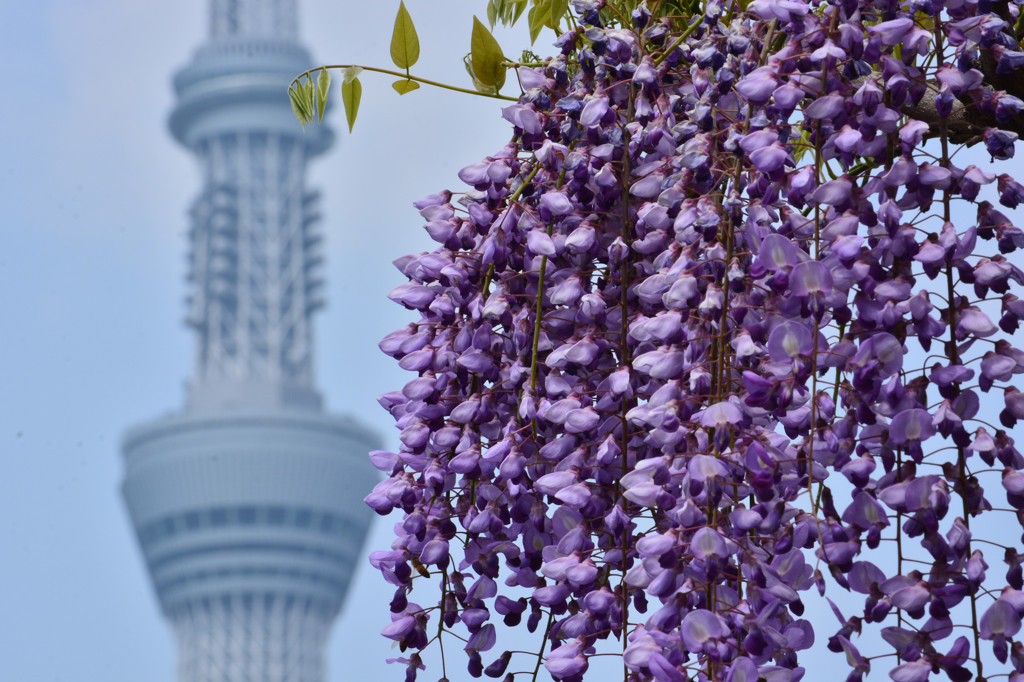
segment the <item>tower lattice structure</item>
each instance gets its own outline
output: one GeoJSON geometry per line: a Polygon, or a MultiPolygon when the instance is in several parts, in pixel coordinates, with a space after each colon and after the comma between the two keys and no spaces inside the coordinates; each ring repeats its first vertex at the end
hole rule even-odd
{"type": "Polygon", "coordinates": [[[191,210],[187,321],[196,336],[196,353],[184,411],[131,429],[124,439],[124,496],[164,615],[178,635],[178,682],[321,682],[324,678],[324,644],[332,623],[341,607],[371,518],[361,499],[377,480],[364,454],[378,445],[376,436],[353,419],[324,413],[314,382],[312,316],[323,305],[317,194],[306,187],[306,163],[329,147],[333,138],[325,126],[303,132],[291,111],[285,90],[292,77],[312,64],[299,42],[296,0],[210,0],[210,37],[173,81],[178,99],[169,121],[173,136],[198,158],[203,187],[191,210]]]}

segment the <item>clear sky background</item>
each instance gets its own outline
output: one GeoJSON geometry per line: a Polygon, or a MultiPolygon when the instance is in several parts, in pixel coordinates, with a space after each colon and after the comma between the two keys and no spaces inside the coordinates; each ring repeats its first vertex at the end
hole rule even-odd
{"type": "MultiPolygon", "coordinates": [[[[207,37],[207,0],[0,0],[0,259],[0,682],[170,682],[174,677],[174,639],[161,616],[120,496],[120,438],[127,427],[181,408],[193,340],[183,325],[187,210],[201,186],[194,158],[172,141],[165,124],[173,103],[170,79],[207,37]]],[[[322,188],[328,307],[317,318],[319,382],[331,410],[355,415],[377,429],[392,447],[398,442],[390,418],[374,401],[375,395],[401,387],[407,375],[375,347],[380,337],[412,320],[411,314],[386,300],[385,294],[404,280],[390,262],[401,255],[434,248],[411,201],[458,183],[457,170],[501,148],[510,135],[496,101],[424,88],[400,99],[387,78],[365,74],[362,109],[353,137],[342,133],[340,106],[332,114],[340,142],[311,168],[310,186],[322,188]]],[[[403,679],[403,671],[383,664],[398,653],[377,633],[386,623],[392,590],[362,559],[345,609],[328,643],[329,680],[403,679]]],[[[300,0],[302,38],[318,61],[390,65],[388,46],[397,1],[300,0]]],[[[424,48],[417,74],[467,86],[461,58],[468,50],[472,13],[484,14],[485,0],[406,0],[424,48]]],[[[379,521],[364,552],[390,545],[391,528],[379,521]]],[[[809,659],[807,680],[822,680],[821,671],[840,661],[827,657],[809,659]]],[[[512,56],[529,42],[522,33],[497,35],[512,56]]],[[[808,617],[826,620],[818,636],[834,631],[835,619],[820,604],[808,617]]],[[[467,679],[461,658],[451,678],[467,679]]],[[[432,669],[422,679],[437,679],[440,670],[432,669]]]]}
{"type": "MultiPolygon", "coordinates": [[[[182,324],[188,207],[201,187],[196,163],[168,134],[165,123],[172,106],[171,76],[207,37],[207,0],[0,0],[0,201],[0,682],[169,682],[175,676],[172,630],[163,622],[120,496],[120,438],[127,427],[180,408],[192,353],[192,337],[182,324]]],[[[375,347],[379,338],[413,319],[384,295],[404,280],[390,262],[401,255],[432,248],[411,201],[457,183],[457,170],[501,148],[511,133],[495,101],[425,88],[401,99],[391,88],[390,78],[365,75],[362,109],[353,135],[339,134],[339,144],[312,166],[310,185],[322,188],[328,307],[317,317],[318,379],[330,409],[363,418],[395,446],[397,433],[374,396],[402,387],[405,373],[375,347]]],[[[302,39],[318,62],[356,61],[390,67],[388,47],[398,1],[300,0],[302,39]]],[[[381,636],[392,591],[363,559],[328,648],[330,680],[404,677],[383,661],[396,653],[381,636]]],[[[417,74],[469,86],[460,58],[468,51],[473,12],[483,15],[485,1],[407,0],[424,48],[417,74]]],[[[391,531],[387,522],[377,524],[366,551],[389,546],[391,531]]],[[[517,55],[526,40],[503,36],[507,52],[517,55]]],[[[344,120],[339,106],[331,115],[340,134],[344,120]]]]}

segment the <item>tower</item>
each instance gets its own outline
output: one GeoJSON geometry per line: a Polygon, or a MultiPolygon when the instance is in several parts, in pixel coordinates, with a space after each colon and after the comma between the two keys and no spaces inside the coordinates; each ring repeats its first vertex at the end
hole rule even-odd
{"type": "Polygon", "coordinates": [[[375,435],[352,419],[325,414],[314,381],[311,316],[322,305],[316,195],[305,187],[306,163],[331,145],[331,134],[325,126],[303,131],[293,116],[285,90],[292,77],[312,65],[299,43],[296,0],[212,0],[209,39],[173,80],[178,99],[169,121],[173,136],[199,159],[203,187],[191,210],[188,322],[196,337],[195,358],[184,411],[134,428],[124,438],[125,477],[122,491],[164,615],[173,624],[179,647],[178,682],[322,682],[325,637],[342,604],[371,516],[361,499],[377,480],[364,454],[378,445],[375,435]]]}

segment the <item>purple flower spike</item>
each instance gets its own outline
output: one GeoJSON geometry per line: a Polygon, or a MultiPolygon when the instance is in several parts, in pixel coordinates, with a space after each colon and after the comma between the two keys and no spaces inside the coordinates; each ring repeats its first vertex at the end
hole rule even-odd
{"type": "Polygon", "coordinates": [[[864,137],[861,132],[847,125],[842,128],[833,138],[833,142],[837,148],[844,152],[849,153],[854,152],[864,137]]]}
{"type": "Polygon", "coordinates": [[[861,366],[870,361],[877,362],[883,378],[893,375],[902,368],[904,348],[897,339],[890,334],[883,332],[872,336],[860,346],[856,354],[850,361],[854,366],[861,366]]]}
{"type": "Polygon", "coordinates": [[[921,660],[899,665],[890,672],[890,678],[895,682],[927,682],[931,674],[931,664],[925,660],[921,660]]]}
{"type": "Polygon", "coordinates": [[[639,636],[631,637],[631,642],[624,652],[623,657],[624,662],[627,667],[635,671],[647,666],[653,655],[660,652],[661,648],[654,639],[649,635],[639,630],[639,636]]]}
{"type": "Polygon", "coordinates": [[[540,604],[546,606],[551,606],[565,601],[569,594],[569,588],[565,585],[559,584],[536,589],[533,593],[533,598],[540,604]]]}
{"type": "Polygon", "coordinates": [[[756,169],[764,173],[771,173],[783,167],[788,157],[788,153],[781,144],[775,143],[769,146],[761,148],[755,151],[750,155],[751,161],[754,165],[756,169]]]}
{"type": "Polygon", "coordinates": [[[856,671],[865,673],[870,671],[870,663],[846,637],[839,636],[838,638],[841,649],[846,655],[848,665],[856,671]]]}
{"type": "Polygon", "coordinates": [[[809,12],[809,4],[792,0],[755,0],[749,5],[748,9],[758,14],[765,20],[776,18],[784,25],[799,20],[809,12]]]}
{"type": "Polygon", "coordinates": [[[932,437],[936,432],[931,415],[924,409],[915,408],[902,411],[893,418],[889,428],[889,443],[896,445],[902,445],[912,442],[920,442],[932,437]]]}
{"type": "Polygon", "coordinates": [[[970,334],[983,338],[990,336],[996,333],[998,329],[988,316],[978,308],[972,306],[961,311],[960,310],[957,330],[959,338],[965,338],[970,334]]]}
{"type": "Polygon", "coordinates": [[[652,173],[634,182],[630,189],[630,193],[634,196],[647,199],[652,199],[658,196],[661,192],[664,176],[659,173],[652,173]]]}
{"type": "Polygon", "coordinates": [[[833,286],[832,276],[828,268],[821,261],[806,261],[795,266],[790,276],[790,284],[792,292],[797,296],[806,297],[818,294],[826,295],[832,292],[833,286]]]}
{"type": "Polygon", "coordinates": [[[524,90],[543,87],[547,84],[547,80],[542,70],[523,67],[516,69],[520,83],[524,90]]]}
{"type": "Polygon", "coordinates": [[[1015,146],[1018,136],[1016,133],[1008,131],[989,128],[984,132],[984,140],[986,148],[993,158],[1003,160],[1013,158],[1014,154],[1015,146]]]}
{"type": "Polygon", "coordinates": [[[848,573],[848,579],[852,589],[863,594],[870,594],[872,590],[872,586],[879,584],[885,581],[885,575],[880,569],[870,562],[860,561],[853,563],[853,566],[848,573]]]}
{"type": "Polygon", "coordinates": [[[735,87],[738,93],[752,104],[764,104],[769,100],[773,92],[779,84],[775,71],[772,67],[759,67],[738,82],[735,87]]]}
{"type": "Polygon", "coordinates": [[[652,557],[659,558],[671,550],[675,546],[676,540],[672,535],[660,534],[642,537],[637,543],[637,551],[641,557],[652,557]]]}
{"type": "Polygon", "coordinates": [[[581,674],[588,668],[588,660],[582,655],[583,643],[578,640],[573,640],[553,649],[544,660],[544,664],[549,673],[556,679],[572,678],[581,674]]]}
{"type": "Polygon", "coordinates": [[[804,113],[808,118],[816,120],[836,118],[844,109],[845,99],[840,95],[827,95],[816,100],[804,107],[804,113]]]}
{"type": "Polygon", "coordinates": [[[1011,637],[1019,631],[1021,626],[1021,618],[1011,604],[1002,599],[997,599],[982,616],[979,625],[980,636],[985,639],[990,639],[1011,637]]]}
{"type": "Polygon", "coordinates": [[[773,329],[769,337],[767,346],[772,360],[779,362],[789,361],[798,356],[806,356],[811,354],[813,350],[813,336],[811,330],[802,324],[788,320],[773,329]]]}
{"type": "Polygon", "coordinates": [[[489,183],[488,171],[489,163],[485,162],[481,162],[465,167],[459,171],[458,175],[459,179],[469,185],[475,186],[489,183]]]}
{"type": "Polygon", "coordinates": [[[515,104],[504,108],[502,111],[503,118],[519,128],[525,133],[529,135],[536,135],[542,132],[543,127],[543,123],[541,118],[533,107],[520,104],[515,104]]]}
{"type": "Polygon", "coordinates": [[[423,548],[420,554],[420,562],[425,565],[438,564],[447,559],[448,556],[449,546],[447,541],[441,539],[428,542],[423,548]]]}
{"type": "Polygon", "coordinates": [[[812,193],[812,199],[820,203],[838,207],[847,205],[850,201],[853,188],[853,183],[844,176],[835,180],[830,180],[819,187],[812,193]]]}
{"type": "Polygon", "coordinates": [[[791,111],[795,109],[803,99],[805,95],[803,90],[795,86],[787,84],[783,84],[774,90],[772,94],[772,98],[777,106],[781,109],[787,111],[791,111]]]}
{"type": "Polygon", "coordinates": [[[1008,428],[1013,428],[1016,424],[1018,420],[1024,419],[1024,393],[1012,386],[1006,388],[1004,394],[1004,403],[1005,407],[1000,415],[1000,419],[1004,426],[1008,428]]]}
{"type": "Polygon", "coordinates": [[[758,668],[749,657],[738,657],[732,662],[726,682],[758,682],[758,668]]]}
{"type": "Polygon", "coordinates": [[[655,652],[648,662],[648,666],[656,682],[685,682],[688,678],[673,665],[667,660],[663,654],[655,652]]]}
{"type": "Polygon", "coordinates": [[[959,96],[977,87],[981,84],[983,77],[982,73],[975,69],[971,69],[965,72],[953,68],[943,67],[938,70],[937,74],[937,78],[940,83],[949,87],[955,96],[959,96]]]}
{"type": "Polygon", "coordinates": [[[633,82],[644,87],[649,87],[658,83],[658,75],[650,58],[646,58],[637,68],[633,76],[633,82]]]}
{"type": "Polygon", "coordinates": [[[563,192],[548,192],[541,196],[541,205],[549,211],[553,216],[560,216],[569,214],[573,212],[573,205],[567,194],[563,192]]]}
{"type": "Polygon", "coordinates": [[[541,493],[553,495],[562,489],[578,481],[576,474],[570,471],[557,471],[540,477],[535,484],[536,489],[541,493]]]}
{"type": "Polygon", "coordinates": [[[479,652],[491,650],[496,642],[496,635],[495,628],[493,624],[488,623],[472,634],[465,647],[465,651],[474,651],[479,652]]]}
{"type": "Polygon", "coordinates": [[[734,404],[730,402],[719,402],[707,408],[701,415],[700,422],[702,426],[710,428],[718,428],[738,424],[742,421],[743,415],[740,409],[734,404]]]}
{"type": "Polygon", "coordinates": [[[1024,495],[1024,472],[1020,472],[1009,470],[1005,470],[1002,479],[1003,486],[1010,494],[1019,496],[1024,495]]]}
{"type": "Polygon", "coordinates": [[[680,635],[683,645],[687,651],[694,653],[702,651],[707,641],[721,638],[724,632],[724,628],[721,618],[712,612],[702,609],[688,612],[680,624],[680,635]]]}
{"type": "Polygon", "coordinates": [[[868,34],[872,36],[878,36],[884,45],[895,45],[900,43],[904,37],[914,26],[913,20],[907,17],[900,18],[886,21],[867,27],[868,34]]]}
{"type": "Polygon", "coordinates": [[[743,150],[749,154],[779,141],[778,131],[773,129],[763,129],[746,135],[740,140],[739,145],[743,150]]]}
{"type": "Polygon", "coordinates": [[[389,294],[413,319],[379,345],[410,376],[378,401],[394,417],[399,436],[396,452],[374,451],[370,461],[388,476],[364,499],[378,514],[402,513],[390,553],[373,553],[372,564],[395,591],[389,635],[411,650],[407,674],[416,675],[419,651],[445,638],[444,650],[468,656],[471,676],[517,677],[519,652],[481,658],[499,636],[491,614],[542,636],[533,652],[558,681],[595,682],[586,662],[618,640],[628,677],[656,682],[800,682],[814,639],[845,655],[845,672],[812,670],[809,676],[860,682],[871,672],[898,682],[968,681],[983,655],[986,670],[1023,682],[1024,553],[1012,540],[1024,525],[1024,456],[1018,446],[1024,414],[1024,352],[1016,336],[1024,319],[1024,233],[1008,210],[1024,206],[1024,181],[1009,160],[1023,130],[1024,100],[1011,81],[1024,67],[1024,52],[991,1],[751,0],[741,12],[715,0],[687,19],[630,2],[632,14],[615,15],[604,0],[573,0],[554,56],[518,73],[524,93],[501,113],[512,134],[496,153],[460,171],[463,187],[416,202],[435,249],[393,261],[408,281],[389,294]],[[802,617],[808,591],[831,592],[848,591],[836,622],[802,617]],[[991,652],[975,652],[963,616],[980,606],[979,633],[992,642],[991,652]],[[890,655],[862,656],[850,639],[883,640],[890,655]],[[408,602],[426,582],[441,594],[425,609],[408,602]],[[993,162],[962,163],[965,148],[985,145],[993,162]],[[932,20],[941,16],[943,53],[938,55],[932,20]],[[950,205],[975,209],[947,218],[950,205]]]}
{"type": "Polygon", "coordinates": [[[728,548],[726,542],[718,532],[711,528],[707,527],[698,530],[691,539],[689,547],[694,557],[703,560],[709,557],[716,557],[722,559],[727,558],[729,554],[728,548]]]}
{"type": "Polygon", "coordinates": [[[758,257],[759,263],[769,270],[774,271],[790,266],[795,265],[798,261],[797,248],[789,239],[781,235],[773,233],[767,236],[762,242],[758,257]]]}
{"type": "Polygon", "coordinates": [[[675,377],[682,368],[683,360],[683,353],[664,347],[663,349],[642,354],[633,360],[633,368],[656,379],[670,379],[675,377]]]}
{"type": "Polygon", "coordinates": [[[530,251],[537,255],[552,256],[556,255],[556,248],[554,243],[550,236],[542,229],[536,229],[530,231],[527,235],[527,243],[530,251]]]}
{"type": "Polygon", "coordinates": [[[608,98],[604,96],[595,96],[586,103],[580,115],[580,123],[585,127],[594,127],[602,124],[611,113],[608,98]]]}
{"type": "Polygon", "coordinates": [[[410,615],[401,615],[389,625],[384,628],[381,632],[383,636],[396,641],[402,641],[412,632],[415,627],[415,618],[410,615]]]}

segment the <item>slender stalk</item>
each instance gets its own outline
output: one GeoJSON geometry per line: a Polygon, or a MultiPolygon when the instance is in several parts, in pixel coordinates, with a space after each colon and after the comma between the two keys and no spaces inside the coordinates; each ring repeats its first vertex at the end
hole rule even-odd
{"type": "MultiPolygon", "coordinates": [[[[630,260],[632,233],[630,228],[629,195],[629,187],[631,183],[631,160],[627,140],[623,161],[621,183],[622,221],[621,236],[627,247],[625,257],[621,266],[619,290],[621,311],[620,320],[620,361],[623,367],[630,367],[633,361],[628,341],[628,291],[630,284],[630,260]]],[[[622,647],[625,654],[627,643],[626,633],[629,621],[629,599],[628,588],[626,584],[628,543],[627,539],[629,531],[627,526],[621,533],[622,607],[622,647]]],[[[620,411],[622,432],[620,442],[620,456],[622,475],[626,474],[628,470],[629,427],[626,415],[636,401],[623,399],[620,411]]],[[[623,493],[621,479],[616,482],[617,493],[624,506],[628,503],[623,493]]],[[[629,119],[633,119],[633,88],[631,85],[628,111],[629,119]]],[[[623,681],[628,681],[629,671],[623,662],[623,681]]]]}
{"type": "MultiPolygon", "coordinates": [[[[517,189],[507,199],[508,204],[514,203],[537,174],[540,169],[541,163],[535,161],[533,167],[517,189]]],[[[484,296],[488,295],[490,285],[493,279],[494,267],[493,262],[488,268],[482,288],[482,292],[484,296]]]]}
{"type": "Polygon", "coordinates": [[[454,86],[392,70],[353,64],[343,65],[323,65],[308,70],[296,76],[289,85],[289,90],[303,78],[323,69],[338,69],[359,68],[363,70],[397,77],[405,80],[409,80],[439,88],[473,95],[507,101],[517,102],[518,98],[492,93],[486,93],[475,90],[454,86]]]}
{"type": "MultiPolygon", "coordinates": [[[[536,309],[531,351],[530,382],[531,392],[535,391],[538,365],[539,339],[542,320],[544,287],[548,258],[545,254],[542,258],[538,274],[539,278],[536,299],[536,309]]],[[[565,169],[560,172],[556,185],[556,189],[560,189],[564,181],[565,169]]],[[[547,226],[547,232],[549,236],[553,233],[554,219],[547,226]]]]}
{"type": "Polygon", "coordinates": [[[687,27],[676,40],[674,40],[654,62],[655,67],[659,66],[672,52],[684,42],[703,21],[703,14],[697,14],[687,27]]]}
{"type": "MultiPolygon", "coordinates": [[[[954,266],[951,261],[946,268],[947,299],[949,331],[948,353],[951,364],[960,364],[959,352],[956,338],[958,297],[956,293],[953,271],[954,266]]],[[[965,526],[970,529],[970,510],[966,493],[968,477],[965,452],[963,446],[957,445],[957,478],[959,483],[963,517],[965,526]]],[[[977,590],[972,584],[969,595],[972,621],[974,656],[978,680],[984,680],[980,648],[979,622],[977,612],[977,590]]],[[[948,120],[944,117],[940,120],[941,167],[950,168],[950,157],[948,145],[948,120]]],[[[935,29],[937,61],[941,64],[944,60],[942,23],[937,17],[935,29]]],[[[943,219],[947,224],[951,219],[951,204],[950,189],[943,189],[943,219]]],[[[972,552],[971,541],[968,537],[965,553],[969,558],[972,552]]],[[[960,382],[954,382],[953,387],[956,394],[960,393],[960,382]]]]}
{"type": "Polygon", "coordinates": [[[532,676],[532,682],[536,682],[544,656],[544,652],[549,638],[551,629],[554,621],[554,615],[550,612],[543,639],[541,648],[537,655],[537,661],[532,676]]]}
{"type": "Polygon", "coordinates": [[[442,669],[442,676],[447,679],[446,662],[443,644],[444,622],[445,611],[444,608],[444,599],[448,590],[448,579],[447,570],[443,571],[442,592],[440,602],[440,612],[437,637],[440,650],[440,654],[442,669]]]}
{"type": "MultiPolygon", "coordinates": [[[[538,275],[539,277],[536,299],[535,324],[534,325],[531,349],[530,384],[531,393],[535,391],[536,385],[538,364],[539,339],[540,335],[543,307],[544,284],[548,259],[546,255],[542,257],[538,275]]],[[[549,236],[551,232],[551,227],[549,224],[548,232],[549,236]]]]}

